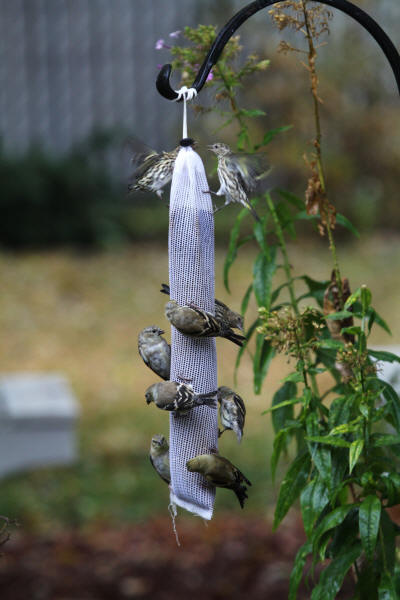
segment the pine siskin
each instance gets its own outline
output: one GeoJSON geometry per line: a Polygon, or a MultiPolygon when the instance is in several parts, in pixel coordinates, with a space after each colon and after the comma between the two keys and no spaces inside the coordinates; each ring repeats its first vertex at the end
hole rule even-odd
{"type": "Polygon", "coordinates": [[[225,430],[233,430],[237,436],[238,442],[240,442],[243,434],[243,430],[245,422],[246,409],[242,398],[230,388],[226,386],[219,386],[217,393],[217,398],[220,405],[219,411],[221,423],[224,429],[218,433],[220,437],[225,430]]]}
{"type": "Polygon", "coordinates": [[[169,445],[165,437],[161,434],[157,434],[152,437],[149,456],[151,464],[162,479],[168,484],[170,483],[171,479],[170,473],[169,452],[169,445]]]}
{"type": "Polygon", "coordinates": [[[207,337],[222,337],[227,339],[240,346],[245,338],[245,337],[235,333],[226,322],[219,320],[209,313],[194,306],[180,306],[175,300],[170,300],[165,307],[165,315],[172,325],[182,333],[196,338],[207,337]]]}
{"type": "Polygon", "coordinates": [[[171,347],[161,335],[165,332],[156,326],[154,326],[147,327],[140,332],[138,338],[138,350],[141,357],[147,366],[164,380],[169,380],[170,375],[171,347]]]}
{"type": "Polygon", "coordinates": [[[233,153],[228,145],[221,143],[216,143],[207,147],[216,154],[218,161],[217,171],[220,185],[220,187],[216,195],[225,195],[225,206],[231,203],[240,203],[245,207],[249,209],[256,220],[260,221],[259,217],[249,201],[248,195],[256,190],[258,182],[268,174],[269,168],[265,153],[260,152],[251,154],[241,153],[233,153]]]}
{"type": "Polygon", "coordinates": [[[179,146],[169,152],[164,151],[160,153],[150,149],[146,152],[140,152],[134,153],[131,160],[135,168],[135,170],[131,178],[132,183],[128,187],[129,191],[137,190],[142,191],[154,191],[161,199],[163,191],[162,188],[171,181],[175,162],[181,146],[179,146]]]}
{"type": "Polygon", "coordinates": [[[247,497],[247,487],[242,483],[244,482],[251,487],[251,483],[243,474],[240,470],[236,467],[227,459],[217,454],[203,454],[191,459],[186,463],[187,469],[191,472],[197,472],[203,475],[209,483],[215,486],[233,490],[237,497],[242,508],[247,497]]]}
{"type": "Polygon", "coordinates": [[[168,381],[166,382],[159,382],[150,386],[146,391],[145,394],[147,404],[154,402],[158,408],[169,411],[173,411],[177,414],[183,415],[193,408],[199,406],[206,405],[211,407],[215,407],[216,403],[215,399],[216,391],[205,394],[198,395],[194,393],[192,386],[188,384],[179,383],[174,381],[168,381]]]}
{"type": "MultiPolygon", "coordinates": [[[[244,321],[243,316],[236,312],[232,310],[225,304],[219,300],[215,298],[215,305],[214,310],[216,319],[222,321],[226,323],[228,327],[237,328],[243,331],[244,329],[244,321]]],[[[162,289],[159,291],[169,296],[170,294],[170,289],[169,285],[162,283],[161,285],[162,289]]]]}

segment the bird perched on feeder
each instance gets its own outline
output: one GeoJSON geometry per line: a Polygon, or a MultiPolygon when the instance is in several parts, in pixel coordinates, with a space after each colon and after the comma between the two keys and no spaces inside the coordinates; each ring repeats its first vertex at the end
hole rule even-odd
{"type": "Polygon", "coordinates": [[[243,430],[245,422],[246,409],[242,398],[235,392],[227,386],[220,386],[217,391],[217,399],[219,403],[219,413],[222,426],[223,425],[224,429],[218,431],[219,438],[225,430],[233,430],[237,436],[238,442],[240,442],[243,434],[243,430]]]}
{"type": "Polygon", "coordinates": [[[171,181],[176,158],[181,147],[179,146],[169,152],[164,151],[159,153],[150,149],[145,152],[137,152],[132,155],[131,161],[135,169],[131,177],[131,182],[128,187],[128,191],[148,191],[155,192],[161,199],[163,192],[163,187],[171,181]]]}
{"type": "Polygon", "coordinates": [[[198,308],[192,304],[189,306],[180,306],[175,300],[170,300],[165,307],[165,315],[172,325],[182,333],[189,336],[198,338],[207,337],[222,337],[227,339],[240,346],[243,345],[244,336],[235,333],[227,323],[218,319],[209,313],[198,308]]]}
{"type": "MultiPolygon", "coordinates": [[[[236,328],[242,331],[244,330],[244,321],[243,316],[236,312],[232,310],[225,304],[216,298],[215,299],[215,305],[214,310],[216,319],[225,323],[226,323],[227,327],[236,328]]],[[[162,283],[160,292],[161,292],[169,296],[170,294],[170,289],[169,285],[162,283]]]]}
{"type": "MultiPolygon", "coordinates": [[[[218,161],[217,171],[220,187],[216,194],[219,196],[225,195],[225,206],[231,203],[239,203],[250,210],[254,218],[258,221],[260,220],[256,212],[249,201],[248,196],[256,190],[258,182],[265,177],[266,177],[269,171],[269,167],[265,153],[260,152],[251,154],[241,153],[233,153],[227,144],[219,143],[215,143],[208,146],[209,150],[216,154],[218,161]]],[[[217,210],[224,207],[218,207],[217,210]]]]}
{"type": "Polygon", "coordinates": [[[237,497],[242,508],[247,497],[247,487],[243,483],[251,487],[251,482],[244,476],[242,472],[227,459],[215,453],[211,454],[207,454],[199,455],[189,460],[186,464],[188,471],[193,472],[197,472],[204,476],[209,483],[214,486],[233,490],[237,497]]]}
{"type": "Polygon", "coordinates": [[[176,414],[183,415],[195,407],[204,405],[212,407],[216,407],[216,391],[205,394],[195,394],[193,387],[189,384],[185,384],[173,381],[159,382],[148,387],[145,394],[147,404],[154,402],[159,409],[172,411],[176,414]]]}
{"type": "Polygon", "coordinates": [[[168,484],[171,482],[169,456],[169,445],[165,437],[161,434],[157,434],[152,437],[149,456],[151,464],[161,478],[168,484]]]}
{"type": "Polygon", "coordinates": [[[170,346],[168,343],[162,336],[165,332],[157,326],[153,325],[143,329],[138,336],[138,350],[141,357],[147,366],[164,380],[169,380],[170,374],[171,350],[170,346]]]}
{"type": "Polygon", "coordinates": [[[127,143],[135,150],[135,147],[141,146],[140,151],[135,151],[131,152],[131,161],[135,169],[131,177],[131,182],[128,187],[128,191],[154,191],[161,199],[163,192],[163,187],[171,181],[173,173],[176,158],[181,148],[190,146],[195,148],[196,142],[191,138],[185,138],[180,141],[180,145],[171,151],[167,152],[163,151],[159,153],[147,147],[142,143],[137,140],[130,138],[127,143]]]}

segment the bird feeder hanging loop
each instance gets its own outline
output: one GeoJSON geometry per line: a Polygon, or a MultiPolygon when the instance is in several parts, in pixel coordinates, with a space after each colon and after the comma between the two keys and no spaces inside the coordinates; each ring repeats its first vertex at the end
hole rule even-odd
{"type": "MultiPolygon", "coordinates": [[[[262,9],[282,1],[283,0],[256,0],[246,6],[232,17],[218,34],[198,72],[191,88],[185,89],[185,93],[191,92],[191,97],[185,99],[192,99],[203,87],[212,68],[217,62],[226,44],[238,28],[251,16],[262,9]]],[[[400,56],[396,48],[390,39],[377,22],[364,11],[347,0],[318,0],[323,4],[336,8],[354,19],[369,32],[379,45],[384,53],[393,71],[400,94],[400,56]]],[[[176,91],[170,86],[170,79],[172,66],[166,63],[160,70],[156,83],[157,89],[162,96],[169,100],[182,101],[182,90],[176,91]]]]}

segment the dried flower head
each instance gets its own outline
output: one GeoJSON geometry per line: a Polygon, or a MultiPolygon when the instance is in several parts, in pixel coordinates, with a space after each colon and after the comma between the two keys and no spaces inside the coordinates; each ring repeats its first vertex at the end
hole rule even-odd
{"type": "Polygon", "coordinates": [[[326,6],[305,0],[287,0],[283,2],[269,10],[272,21],[277,28],[281,31],[286,28],[290,28],[296,31],[302,31],[305,36],[310,36],[315,40],[325,33],[329,33],[329,22],[332,17],[332,13],[326,6]]]}

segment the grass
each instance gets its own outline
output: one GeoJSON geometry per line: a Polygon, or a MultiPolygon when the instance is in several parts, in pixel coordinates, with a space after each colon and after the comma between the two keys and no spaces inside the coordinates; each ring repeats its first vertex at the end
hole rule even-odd
{"type": "MultiPolygon", "coordinates": [[[[141,521],[160,512],[167,514],[168,489],[152,470],[147,455],[151,435],[157,432],[168,433],[168,417],[153,406],[146,406],[143,395],[144,389],[154,381],[154,376],[143,364],[137,353],[137,333],[143,327],[152,324],[166,325],[163,313],[165,297],[158,293],[160,283],[167,280],[167,247],[141,244],[115,253],[84,255],[68,252],[55,252],[0,255],[0,270],[2,293],[0,297],[0,351],[2,372],[62,372],[67,376],[82,406],[82,415],[79,426],[80,460],[72,467],[46,468],[7,477],[0,482],[0,513],[17,518],[26,529],[43,530],[66,526],[84,527],[99,522],[141,521]]],[[[267,407],[287,367],[284,356],[275,360],[260,397],[253,394],[250,356],[244,355],[236,388],[246,401],[248,416],[243,444],[239,447],[229,431],[221,439],[221,452],[239,466],[253,483],[245,512],[270,513],[276,492],[268,474],[272,435],[269,416],[259,416],[267,407]]],[[[377,329],[371,341],[376,345],[395,343],[400,337],[400,321],[397,315],[397,299],[400,293],[400,282],[395,275],[400,259],[398,239],[381,237],[345,246],[340,252],[343,275],[348,276],[353,290],[364,282],[372,288],[375,309],[392,325],[393,338],[377,329]]],[[[232,296],[228,297],[222,286],[223,251],[218,248],[216,260],[216,295],[237,310],[247,285],[253,256],[252,251],[242,250],[232,272],[232,296]]],[[[331,263],[325,246],[303,243],[291,253],[295,274],[307,273],[314,278],[330,278],[331,263]]],[[[224,339],[218,342],[219,382],[233,387],[233,370],[236,348],[224,339]]],[[[240,509],[232,493],[221,489],[217,495],[216,511],[240,509]]]]}

